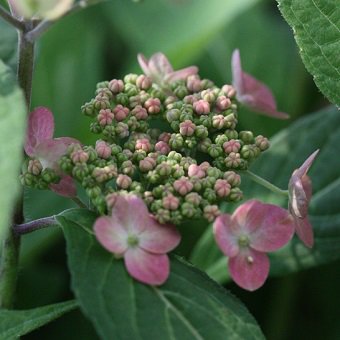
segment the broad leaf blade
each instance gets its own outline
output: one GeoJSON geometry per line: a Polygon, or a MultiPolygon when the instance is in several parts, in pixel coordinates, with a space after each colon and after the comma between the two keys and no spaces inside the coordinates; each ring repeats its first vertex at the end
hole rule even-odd
{"type": "Polygon", "coordinates": [[[92,321],[100,336],[104,339],[159,339],[161,334],[162,339],[263,339],[263,336],[255,321],[240,302],[211,280],[206,275],[179,259],[172,258],[171,265],[171,274],[168,281],[162,287],[151,287],[138,283],[128,275],[121,260],[116,260],[113,255],[102,248],[90,232],[95,219],[93,214],[85,210],[68,210],[57,218],[63,227],[67,242],[68,262],[72,277],[73,289],[83,311],[92,321]]]}
{"type": "Polygon", "coordinates": [[[277,0],[279,4],[279,8],[286,20],[293,29],[296,41],[300,49],[301,56],[308,71],[313,75],[315,83],[329,100],[338,105],[340,104],[340,56],[339,52],[340,48],[340,8],[338,0],[277,0]]]}
{"type": "Polygon", "coordinates": [[[0,339],[4,339],[9,340],[18,338],[58,318],[64,314],[78,307],[76,301],[72,300],[72,301],[63,302],[28,310],[0,310],[0,339]]]}
{"type": "MultiPolygon", "coordinates": [[[[337,108],[331,107],[316,113],[311,114],[299,120],[273,138],[268,152],[262,155],[254,165],[251,170],[282,188],[286,188],[291,174],[313,151],[320,148],[320,152],[309,173],[313,183],[313,194],[309,211],[310,220],[314,228],[315,236],[315,246],[311,249],[307,248],[296,238],[280,251],[271,254],[271,275],[281,275],[340,259],[340,158],[338,157],[340,141],[340,116],[337,108]]],[[[226,261],[216,247],[211,230],[208,230],[199,242],[193,252],[191,260],[200,268],[204,270],[219,282],[225,282],[228,278],[226,267],[226,261]],[[210,248],[210,256],[203,256],[210,248]]],[[[265,202],[277,204],[287,208],[287,199],[274,194],[245,178],[243,182],[243,188],[248,198],[257,198],[265,202]]]]}
{"type": "Polygon", "coordinates": [[[20,164],[22,160],[22,148],[25,131],[25,120],[26,111],[24,99],[22,92],[17,85],[14,75],[10,69],[0,60],[0,208],[0,244],[8,227],[13,205],[19,189],[19,177],[20,164]]]}

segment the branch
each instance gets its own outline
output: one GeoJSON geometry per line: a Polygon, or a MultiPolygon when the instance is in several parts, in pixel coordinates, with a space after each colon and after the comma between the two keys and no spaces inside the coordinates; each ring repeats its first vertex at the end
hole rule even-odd
{"type": "Polygon", "coordinates": [[[55,20],[44,20],[36,26],[33,30],[29,31],[26,35],[26,39],[32,42],[35,41],[44,33],[51,27],[60,19],[66,17],[83,9],[95,4],[106,1],[108,0],[81,0],[73,5],[69,10],[65,12],[62,16],[55,20]]]}
{"type": "Polygon", "coordinates": [[[26,234],[34,231],[37,230],[49,227],[57,226],[58,224],[56,221],[54,216],[49,216],[51,217],[47,217],[35,220],[25,223],[17,225],[13,225],[13,229],[15,234],[20,235],[26,234]]]}
{"type": "Polygon", "coordinates": [[[0,17],[1,17],[7,22],[11,25],[18,29],[22,31],[25,29],[24,23],[21,21],[20,21],[11,15],[4,7],[0,5],[0,17]]]}

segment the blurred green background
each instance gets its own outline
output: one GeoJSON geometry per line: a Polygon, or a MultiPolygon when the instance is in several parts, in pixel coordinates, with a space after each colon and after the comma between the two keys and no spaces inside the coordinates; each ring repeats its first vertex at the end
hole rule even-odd
{"type": "MultiPolygon", "coordinates": [[[[55,113],[56,136],[72,136],[87,144],[94,142],[94,137],[89,134],[89,120],[80,114],[80,106],[93,97],[96,82],[120,77],[129,72],[141,72],[135,58],[139,51],[148,57],[155,52],[162,51],[168,56],[174,67],[178,68],[194,64],[199,66],[201,76],[212,79],[219,85],[231,82],[230,58],[233,50],[239,47],[244,69],[270,86],[276,96],[279,110],[290,113],[291,121],[279,121],[251,113],[244,109],[240,111],[240,126],[269,137],[298,118],[329,104],[319,92],[302,64],[291,30],[278,11],[275,0],[145,0],[138,3],[126,0],[112,0],[84,10],[60,21],[45,34],[38,44],[33,89],[33,106],[47,106],[55,113]]],[[[340,267],[339,262],[280,278],[270,279],[263,288],[253,294],[245,292],[231,283],[226,287],[242,300],[258,321],[268,339],[338,339],[340,333],[339,314],[340,296],[338,282],[334,278],[340,275],[340,267]]],[[[43,230],[23,238],[17,308],[28,308],[64,300],[72,297],[69,285],[69,275],[66,267],[65,244],[60,230],[43,230]]],[[[26,339],[98,339],[92,327],[77,310],[23,338],[26,339]]],[[[28,220],[57,213],[73,204],[51,193],[25,190],[25,215],[28,220]]],[[[0,21],[0,44],[3,48],[0,57],[15,68],[15,54],[16,32],[0,21]]],[[[186,249],[179,250],[187,254],[206,226],[198,225],[187,231],[184,237],[186,249]]]]}

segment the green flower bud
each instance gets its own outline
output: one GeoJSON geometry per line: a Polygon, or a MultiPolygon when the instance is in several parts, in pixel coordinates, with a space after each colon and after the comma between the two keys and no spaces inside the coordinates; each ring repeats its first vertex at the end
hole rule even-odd
{"type": "Polygon", "coordinates": [[[217,135],[215,139],[215,143],[221,146],[226,142],[228,141],[228,137],[224,134],[220,134],[218,135],[217,135]]]}
{"type": "MultiPolygon", "coordinates": [[[[97,183],[95,179],[94,178],[90,176],[86,176],[86,178],[85,176],[81,183],[82,187],[87,188],[91,188],[98,184],[97,183]]],[[[92,171],[93,172],[94,168],[92,171]]]]}
{"type": "Polygon", "coordinates": [[[225,126],[224,124],[224,126],[229,129],[235,129],[235,128],[237,124],[237,119],[234,114],[230,114],[224,117],[225,126]]]}
{"type": "Polygon", "coordinates": [[[264,151],[268,149],[269,147],[269,142],[267,138],[261,135],[258,135],[255,139],[255,145],[261,150],[259,151],[264,151]]]}
{"type": "Polygon", "coordinates": [[[131,73],[129,74],[128,74],[123,78],[124,82],[126,85],[131,84],[135,85],[136,83],[136,79],[137,81],[138,75],[136,74],[131,73]]]}
{"type": "Polygon", "coordinates": [[[34,175],[30,173],[27,172],[21,175],[20,176],[20,180],[22,185],[26,186],[31,187],[36,183],[36,179],[34,175]]]}
{"type": "Polygon", "coordinates": [[[90,131],[95,134],[98,134],[102,132],[103,130],[102,126],[97,122],[94,122],[90,124],[90,131]]]}
{"type": "Polygon", "coordinates": [[[62,171],[69,173],[72,169],[73,168],[73,164],[71,160],[66,156],[62,156],[58,162],[58,164],[62,171]]]}
{"type": "Polygon", "coordinates": [[[187,94],[188,96],[189,92],[185,85],[180,85],[175,88],[173,92],[175,96],[179,97],[177,98],[183,99],[187,94]]]}
{"type": "Polygon", "coordinates": [[[72,169],[72,173],[73,177],[74,177],[80,181],[81,181],[89,174],[89,170],[87,164],[85,163],[79,163],[72,169]]]}
{"type": "Polygon", "coordinates": [[[176,152],[177,151],[170,151],[170,153],[168,155],[168,159],[171,159],[177,161],[175,162],[180,162],[182,158],[182,155],[181,154],[176,152]]]}
{"type": "Polygon", "coordinates": [[[185,171],[184,171],[183,167],[178,164],[176,164],[172,166],[172,175],[174,179],[178,179],[185,175],[185,171]]]}
{"type": "Polygon", "coordinates": [[[216,181],[216,178],[212,177],[206,177],[202,179],[201,178],[201,182],[203,189],[212,188],[213,188],[214,185],[216,181]]]}
{"type": "Polygon", "coordinates": [[[163,201],[158,199],[151,203],[151,207],[150,207],[152,212],[156,212],[160,210],[161,209],[163,209],[162,202],[163,201]]]}
{"type": "Polygon", "coordinates": [[[190,149],[192,149],[197,145],[197,141],[195,137],[186,137],[185,139],[185,143],[184,141],[186,147],[190,149]]]}
{"type": "Polygon", "coordinates": [[[191,192],[185,196],[185,201],[191,204],[195,207],[198,207],[200,204],[202,200],[202,198],[199,194],[195,192],[191,192]]]}
{"type": "Polygon", "coordinates": [[[48,188],[50,184],[50,183],[45,182],[44,180],[40,178],[41,179],[38,179],[34,186],[36,188],[40,190],[44,190],[48,189],[48,188]]]}
{"type": "Polygon", "coordinates": [[[129,102],[129,96],[125,93],[118,93],[115,98],[115,99],[118,105],[119,104],[120,104],[124,106],[128,106],[129,102]]]}
{"type": "Polygon", "coordinates": [[[175,132],[179,132],[180,128],[180,121],[172,121],[170,124],[171,129],[175,132]]]}
{"type": "Polygon", "coordinates": [[[45,182],[50,183],[55,183],[59,181],[59,178],[53,169],[47,168],[41,172],[41,177],[45,182]]]}
{"type": "Polygon", "coordinates": [[[171,215],[170,220],[173,224],[178,225],[182,223],[183,219],[183,217],[179,210],[176,211],[171,211],[170,215],[170,217],[171,215]]]}
{"type": "Polygon", "coordinates": [[[210,204],[211,202],[211,204],[216,202],[217,200],[217,196],[215,192],[212,188],[208,188],[204,190],[203,196],[210,204]]]}
{"type": "Polygon", "coordinates": [[[115,127],[111,125],[107,125],[102,131],[104,137],[105,137],[109,140],[114,140],[116,136],[115,127]]]}
{"type": "Polygon", "coordinates": [[[228,197],[230,201],[236,202],[241,200],[243,198],[243,194],[241,190],[237,187],[233,188],[232,188],[228,197]]]}
{"type": "Polygon", "coordinates": [[[214,167],[218,168],[219,169],[224,169],[225,167],[225,160],[223,156],[219,157],[217,157],[217,158],[213,160],[213,163],[214,167]]]}
{"type": "Polygon", "coordinates": [[[120,169],[122,173],[131,177],[133,177],[136,169],[136,166],[129,160],[125,161],[124,161],[121,166],[121,169],[120,169]]]}
{"type": "Polygon", "coordinates": [[[212,124],[212,119],[210,115],[201,115],[198,120],[198,125],[202,125],[208,128],[211,128],[212,124]]]}
{"type": "Polygon", "coordinates": [[[250,144],[254,143],[254,137],[252,132],[250,131],[241,131],[239,134],[239,138],[246,144],[250,144]]]}
{"type": "Polygon", "coordinates": [[[95,186],[91,188],[88,188],[87,187],[86,192],[88,196],[89,197],[93,200],[102,195],[101,188],[99,186],[95,186]]]}
{"type": "Polygon", "coordinates": [[[183,147],[184,141],[183,136],[182,138],[181,134],[172,134],[170,138],[169,143],[170,147],[175,150],[179,150],[183,147]]]}
{"type": "Polygon", "coordinates": [[[87,154],[89,158],[88,157],[88,162],[94,162],[98,157],[96,150],[91,146],[86,146],[85,145],[84,150],[87,154]]]}
{"type": "Polygon", "coordinates": [[[228,140],[235,139],[239,138],[238,137],[238,134],[236,130],[230,129],[228,129],[224,131],[224,134],[227,136],[228,140]]]}
{"type": "Polygon", "coordinates": [[[139,92],[139,90],[136,85],[135,85],[128,83],[125,86],[124,93],[128,95],[129,97],[134,96],[136,96],[139,92]]]}
{"type": "Polygon", "coordinates": [[[109,84],[109,81],[101,81],[103,82],[98,82],[96,85],[96,89],[108,88],[109,84]]]}
{"type": "Polygon", "coordinates": [[[170,212],[169,210],[163,209],[158,209],[156,212],[155,216],[158,221],[162,224],[169,222],[171,217],[170,212]]]}
{"type": "Polygon", "coordinates": [[[152,184],[157,184],[160,180],[160,175],[154,170],[150,171],[149,171],[146,176],[148,181],[152,184]]]}
{"type": "Polygon", "coordinates": [[[211,144],[208,148],[208,152],[211,157],[216,158],[222,155],[223,150],[221,146],[216,144],[211,144]]]}
{"type": "Polygon", "coordinates": [[[91,102],[86,103],[82,106],[81,107],[81,112],[85,115],[92,117],[94,117],[96,113],[96,111],[94,105],[94,100],[89,101],[91,102]]]}
{"type": "Polygon", "coordinates": [[[98,196],[93,199],[92,200],[93,205],[96,207],[99,213],[100,214],[104,214],[106,211],[106,201],[104,196],[103,195],[99,195],[101,196],[98,196]]]}
{"type": "Polygon", "coordinates": [[[187,218],[191,218],[195,216],[197,213],[197,208],[192,204],[188,202],[184,202],[181,206],[181,211],[183,216],[187,218]]]}
{"type": "Polygon", "coordinates": [[[172,166],[169,164],[165,162],[163,162],[156,167],[156,171],[160,176],[165,177],[170,175],[172,171],[172,166]]]}
{"type": "Polygon", "coordinates": [[[209,153],[208,152],[209,147],[212,145],[212,142],[210,138],[205,138],[199,142],[198,145],[198,150],[205,153],[209,153]]]}
{"type": "Polygon", "coordinates": [[[112,155],[118,155],[122,153],[122,147],[116,144],[113,144],[111,145],[112,155]]]}
{"type": "Polygon", "coordinates": [[[104,96],[109,97],[107,98],[112,99],[113,96],[112,93],[109,88],[101,87],[103,88],[98,88],[95,93],[97,94],[95,95],[99,95],[103,97],[104,96]]]}
{"type": "Polygon", "coordinates": [[[174,121],[179,121],[181,113],[179,109],[172,109],[167,111],[166,112],[166,118],[169,123],[173,122],[174,121]]]}
{"type": "Polygon", "coordinates": [[[207,127],[206,127],[202,125],[198,125],[200,126],[196,126],[195,132],[195,136],[198,138],[203,139],[207,138],[209,134],[207,127]]]}
{"type": "Polygon", "coordinates": [[[209,177],[213,177],[215,180],[222,177],[222,171],[215,167],[211,167],[207,170],[207,174],[209,177]]]}

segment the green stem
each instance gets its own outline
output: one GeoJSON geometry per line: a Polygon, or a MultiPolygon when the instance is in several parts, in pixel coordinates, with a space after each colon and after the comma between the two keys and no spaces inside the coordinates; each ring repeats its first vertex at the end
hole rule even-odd
{"type": "MultiPolygon", "coordinates": [[[[9,226],[7,236],[4,242],[1,246],[0,275],[0,308],[12,308],[14,303],[19,264],[20,242],[20,236],[14,232],[13,228],[9,226]]],[[[32,86],[34,55],[34,43],[27,40],[25,33],[33,28],[34,24],[33,22],[27,22],[25,25],[24,31],[18,31],[19,37],[19,53],[17,77],[20,86],[24,92],[28,113],[30,109],[32,86]]],[[[22,224],[24,220],[23,211],[23,194],[21,193],[18,199],[12,221],[11,226],[22,224]]]]}
{"type": "Polygon", "coordinates": [[[78,197],[77,197],[72,197],[71,199],[81,208],[89,209],[88,208],[78,197]]]}
{"type": "Polygon", "coordinates": [[[5,8],[0,5],[0,17],[4,19],[7,22],[14,27],[20,30],[24,30],[24,26],[23,22],[20,21],[11,15],[5,8]]]}
{"type": "Polygon", "coordinates": [[[283,190],[279,188],[273,184],[259,176],[248,170],[245,173],[255,182],[272,191],[281,195],[288,197],[288,190],[283,190]]]}

